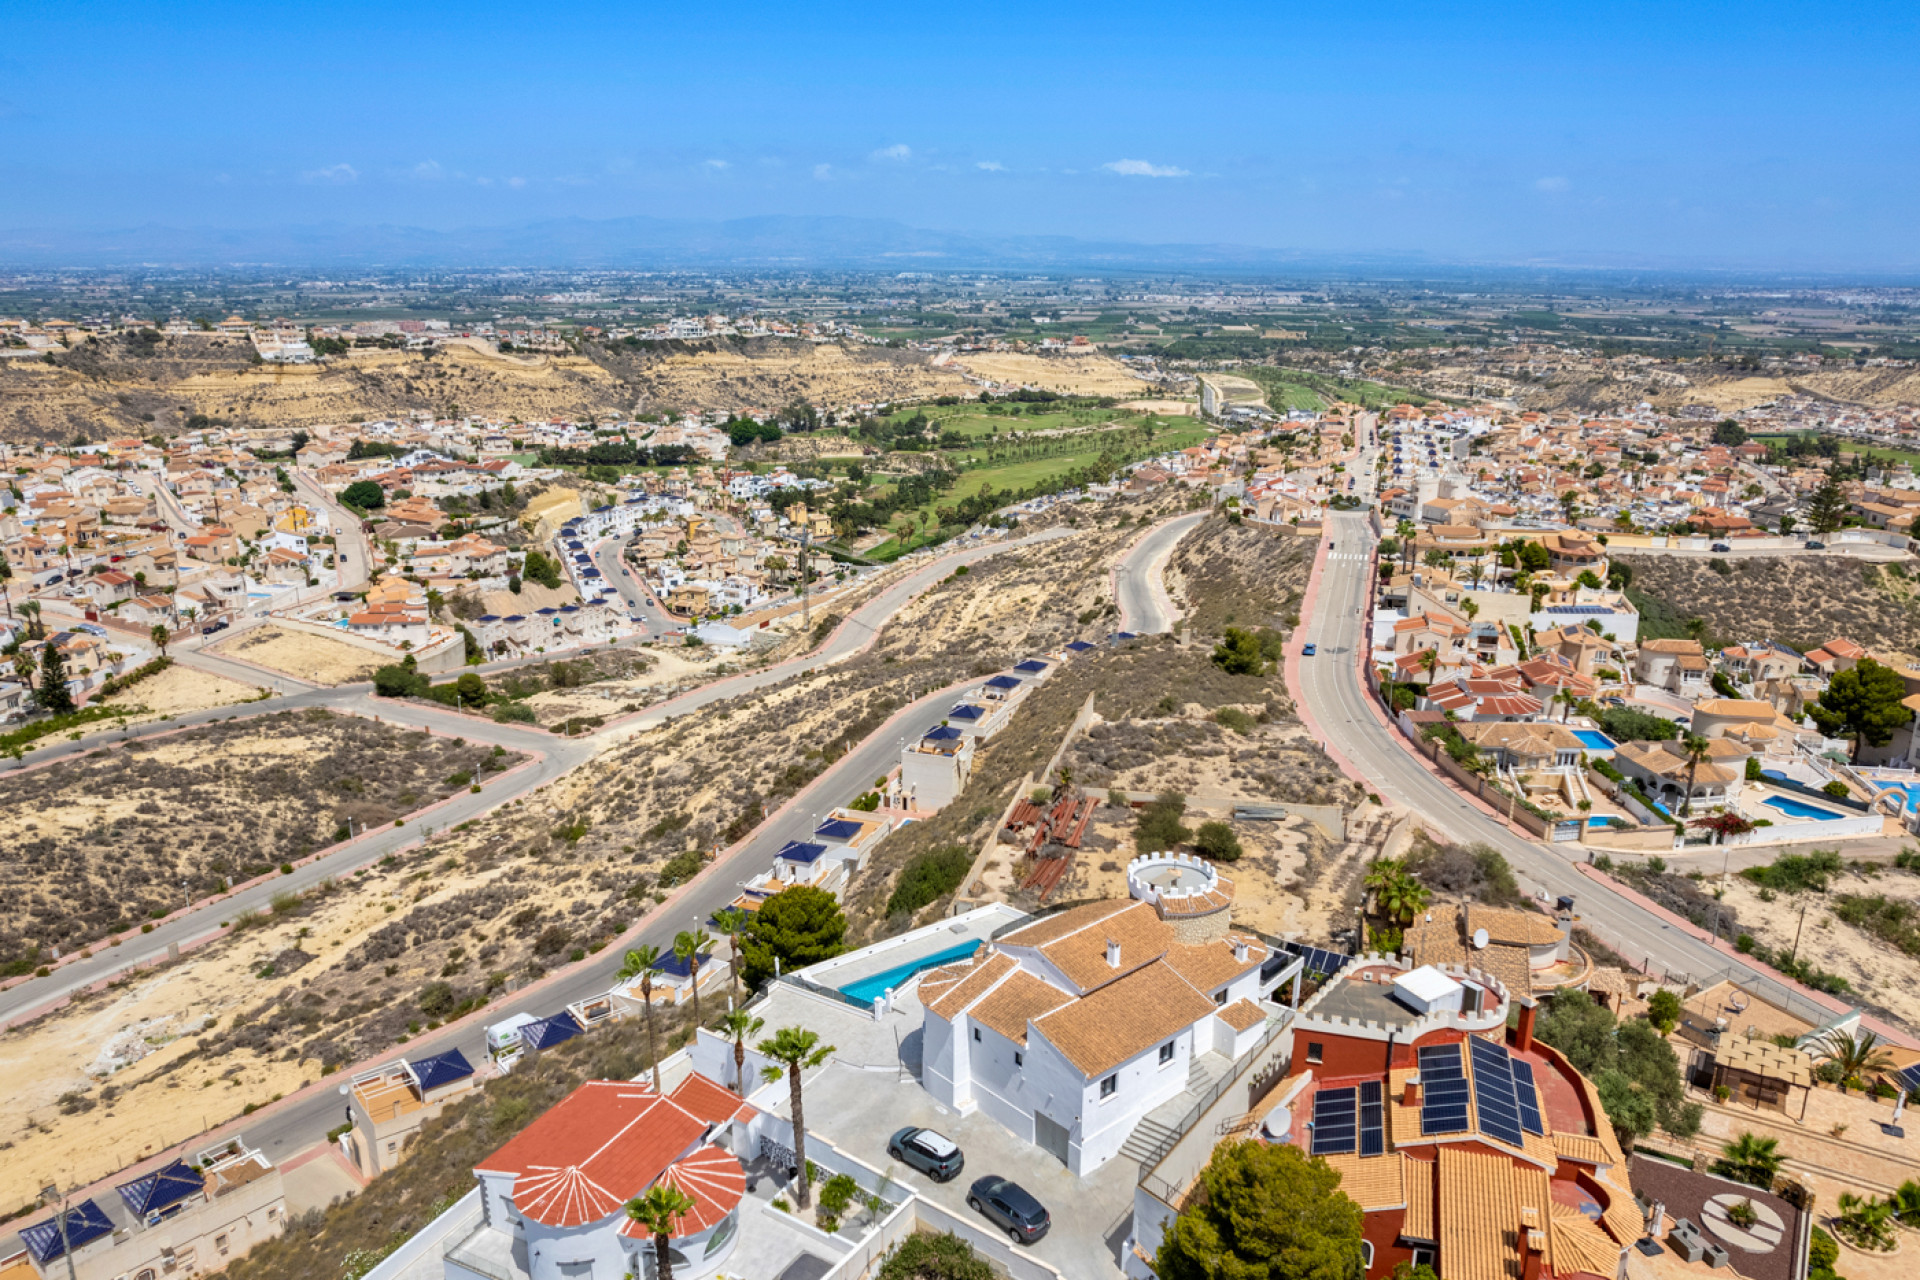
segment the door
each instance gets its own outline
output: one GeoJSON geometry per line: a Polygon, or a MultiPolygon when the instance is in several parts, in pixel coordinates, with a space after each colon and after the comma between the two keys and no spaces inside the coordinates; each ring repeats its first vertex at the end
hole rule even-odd
{"type": "Polygon", "coordinates": [[[1041,1113],[1035,1112],[1033,1117],[1035,1129],[1035,1144],[1056,1157],[1065,1165],[1070,1165],[1069,1146],[1069,1130],[1041,1113]]]}

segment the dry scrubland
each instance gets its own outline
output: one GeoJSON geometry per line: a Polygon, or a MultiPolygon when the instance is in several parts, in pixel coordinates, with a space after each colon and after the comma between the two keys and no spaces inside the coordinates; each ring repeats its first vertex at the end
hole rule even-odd
{"type": "MultiPolygon", "coordinates": [[[[284,899],[272,913],[159,973],[131,979],[0,1039],[0,1056],[26,1105],[19,1129],[0,1134],[22,1157],[17,1187],[0,1170],[0,1204],[29,1195],[39,1152],[101,1150],[100,1175],[138,1152],[197,1133],[204,1114],[215,1121],[391,1046],[398,1040],[607,943],[657,904],[655,897],[698,871],[705,850],[742,832],[757,809],[775,807],[914,694],[1098,628],[1106,603],[1106,565],[1150,503],[1136,502],[1081,515],[1079,535],[994,558],[940,584],[902,611],[869,652],[621,741],[568,777],[483,818],[433,833],[428,843],[304,899],[284,899]],[[95,1076],[113,1062],[128,1063],[116,1074],[95,1076]]],[[[217,738],[195,742],[201,771],[217,772],[233,752],[217,738]]],[[[184,804],[171,819],[184,830],[195,825],[184,804]]],[[[535,700],[586,692],[566,688],[538,694],[535,700]]],[[[544,678],[529,670],[495,680],[544,678]]],[[[682,659],[660,652],[662,669],[682,659]]]]}
{"type": "Polygon", "coordinates": [[[143,707],[156,716],[177,714],[182,712],[252,701],[260,692],[258,688],[182,665],[177,661],[158,674],[142,680],[136,686],[104,699],[104,705],[127,708],[143,707]]]}
{"type": "Polygon", "coordinates": [[[183,882],[197,896],[217,890],[220,878],[249,878],[332,842],[340,825],[381,825],[472,782],[476,771],[496,772],[518,762],[517,756],[372,721],[315,710],[275,713],[120,745],[9,778],[0,812],[0,958],[13,962],[52,945],[66,951],[181,905],[183,882]]]}
{"type": "Polygon", "coordinates": [[[500,356],[470,345],[452,344],[435,355],[368,349],[310,368],[253,366],[250,343],[218,335],[193,333],[148,344],[134,338],[110,338],[59,354],[52,360],[0,361],[0,438],[18,441],[70,440],[77,430],[93,437],[175,431],[195,412],[261,426],[294,427],[453,408],[503,418],[614,417],[638,410],[774,410],[797,397],[828,404],[966,392],[969,388],[955,372],[931,368],[924,354],[882,348],[765,340],[725,344],[653,344],[640,348],[583,346],[580,355],[500,356]]]}
{"type": "Polygon", "coordinates": [[[1148,394],[1153,386],[1133,376],[1121,362],[1090,350],[1082,354],[1047,356],[1014,353],[970,354],[955,357],[951,362],[980,376],[1016,386],[1026,385],[1063,394],[1130,398],[1148,394]]]}
{"type": "Polygon", "coordinates": [[[1644,597],[1665,605],[1674,619],[1703,618],[1715,644],[1773,638],[1803,652],[1837,636],[1846,636],[1877,652],[1916,655],[1914,628],[1920,616],[1912,570],[1899,564],[1883,565],[1847,558],[1820,556],[1729,558],[1723,575],[1704,558],[1626,554],[1615,558],[1633,570],[1632,590],[1639,599],[1644,620],[1649,613],[1644,597]]]}

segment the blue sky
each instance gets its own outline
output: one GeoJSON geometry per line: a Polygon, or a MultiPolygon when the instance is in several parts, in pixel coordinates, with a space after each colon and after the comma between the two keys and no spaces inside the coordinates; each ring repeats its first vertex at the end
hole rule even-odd
{"type": "Polygon", "coordinates": [[[874,215],[939,229],[1173,242],[1227,242],[1329,254],[1422,253],[1445,259],[1904,270],[1919,265],[1920,5],[1874,4],[1183,5],[726,5],[121,4],[13,6],[0,45],[0,227],[172,225],[241,228],[312,222],[496,225],[559,215],[723,218],[773,213],[874,215]]]}

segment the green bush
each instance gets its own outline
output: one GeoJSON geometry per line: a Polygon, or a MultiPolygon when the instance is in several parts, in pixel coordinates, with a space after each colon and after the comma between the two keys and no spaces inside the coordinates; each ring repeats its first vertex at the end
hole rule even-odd
{"type": "Polygon", "coordinates": [[[1169,851],[1191,839],[1194,833],[1181,822],[1185,807],[1185,796],[1176,792],[1165,792],[1141,810],[1135,834],[1136,850],[1142,853],[1169,851]]]}
{"type": "Polygon", "coordinates": [[[537,718],[532,708],[521,702],[509,701],[500,704],[493,709],[492,718],[495,722],[505,724],[509,723],[532,724],[537,722],[537,718]]]}
{"type": "Polygon", "coordinates": [[[966,1241],[951,1233],[935,1234],[915,1233],[902,1242],[883,1262],[878,1272],[879,1280],[993,1280],[995,1274],[989,1263],[977,1255],[966,1241]]]}
{"type": "Polygon", "coordinates": [[[1836,779],[1825,784],[1820,788],[1823,793],[1837,799],[1848,799],[1852,793],[1845,783],[1836,779]]]}
{"type": "Polygon", "coordinates": [[[963,845],[950,845],[916,855],[906,865],[887,903],[887,914],[913,913],[959,888],[972,862],[972,852],[963,845]]]}
{"type": "Polygon", "coordinates": [[[1199,827],[1194,840],[1195,846],[1200,853],[1215,861],[1234,862],[1241,857],[1243,849],[1230,824],[1220,821],[1207,821],[1199,827]]]}
{"type": "Polygon", "coordinates": [[[1243,710],[1232,707],[1222,707],[1215,713],[1214,720],[1227,729],[1244,736],[1252,731],[1257,722],[1253,716],[1243,710]]]}

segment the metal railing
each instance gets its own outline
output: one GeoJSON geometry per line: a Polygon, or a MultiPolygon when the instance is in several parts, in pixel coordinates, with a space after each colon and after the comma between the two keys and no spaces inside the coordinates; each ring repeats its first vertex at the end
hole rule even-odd
{"type": "Polygon", "coordinates": [[[820,984],[791,973],[779,975],[778,981],[792,985],[811,994],[837,1002],[859,1010],[871,1017],[874,1011],[874,1001],[856,999],[837,989],[820,984]]]}
{"type": "Polygon", "coordinates": [[[1151,1172],[1161,1164],[1228,1090],[1239,1085],[1267,1047],[1290,1027],[1293,1013],[1289,1010],[1287,1014],[1271,1020],[1255,1045],[1245,1053],[1232,1069],[1215,1081],[1179,1119],[1166,1127],[1170,1134],[1156,1142],[1140,1162],[1142,1172],[1139,1181],[1144,1184],[1151,1172]]]}

